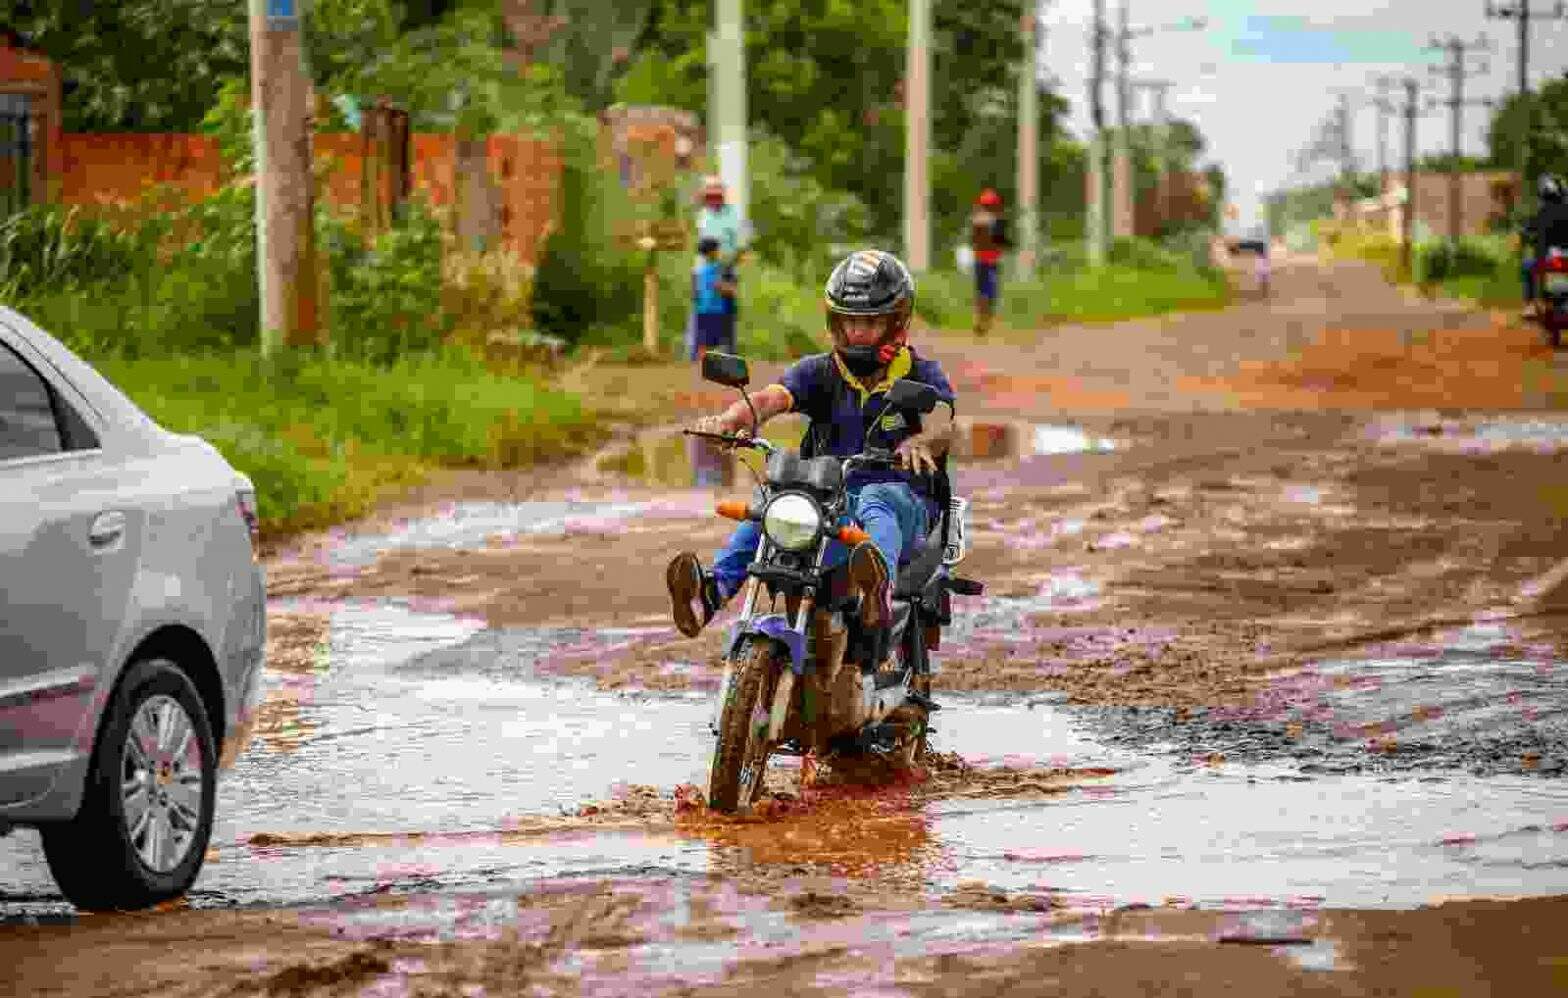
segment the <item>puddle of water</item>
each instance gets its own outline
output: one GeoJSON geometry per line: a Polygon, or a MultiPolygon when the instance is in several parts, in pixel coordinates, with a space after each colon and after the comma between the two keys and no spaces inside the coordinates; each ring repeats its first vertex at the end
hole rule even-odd
{"type": "MultiPolygon", "coordinates": [[[[754,482],[753,474],[741,465],[761,470],[760,455],[743,451],[727,452],[712,442],[682,434],[659,431],[646,434],[630,444],[613,449],[598,458],[595,465],[600,472],[618,475],[646,484],[677,488],[729,488],[754,482]]],[[[762,432],[765,438],[779,446],[797,447],[805,426],[803,419],[786,419],[769,424],[762,432]]]]}
{"type": "Polygon", "coordinates": [[[1506,625],[1488,624],[1466,628],[1429,643],[1408,642],[1371,659],[1328,662],[1275,678],[1245,706],[1193,710],[1180,717],[1168,709],[1085,711],[1096,718],[1095,734],[1106,744],[1158,746],[1179,756],[1201,758],[1216,753],[1233,762],[1253,763],[1284,759],[1300,764],[1306,773],[1417,772],[1560,775],[1568,771],[1568,667],[1548,646],[1524,653],[1506,625]]]}
{"type": "MultiPolygon", "coordinates": [[[[514,816],[555,814],[607,796],[616,784],[702,785],[711,744],[707,697],[599,693],[589,683],[542,679],[535,670],[556,649],[583,641],[586,632],[477,630],[477,624],[389,604],[341,607],[333,613],[330,657],[319,674],[287,678],[302,725],[293,751],[252,750],[221,783],[215,858],[202,873],[192,904],[295,903],[381,887],[398,893],[520,889],[542,877],[698,877],[724,866],[799,862],[834,814],[878,838],[879,854],[846,834],[832,839],[846,863],[860,853],[915,865],[930,890],[947,891],[974,879],[1088,908],[1184,899],[1201,906],[1412,906],[1446,895],[1568,892],[1568,786],[1533,775],[1454,776],[1478,750],[1517,751],[1519,740],[1561,730],[1562,670],[1496,659],[1501,626],[1469,629],[1439,658],[1353,663],[1300,675],[1266,707],[1322,728],[1312,738],[1281,735],[1281,721],[1214,713],[1178,725],[1160,711],[1071,708],[1051,696],[945,695],[932,744],[990,766],[1116,769],[1116,774],[1040,799],[946,799],[919,807],[890,798],[794,819],[799,829],[764,822],[717,835],[583,834],[501,841],[514,816]],[[1338,746],[1334,725],[1356,717],[1405,719],[1399,732],[1440,775],[1399,779],[1330,772],[1335,758],[1398,758],[1366,751],[1361,734],[1338,746]],[[383,841],[374,846],[252,846],[251,835],[260,832],[473,833],[442,841],[383,841]],[[1185,753],[1228,753],[1223,765],[1194,768],[1185,753]]],[[[58,907],[35,837],[24,831],[0,842],[6,910],[58,907]]],[[[1012,931],[1020,923],[935,911],[910,940],[917,947],[939,938],[1012,931]]],[[[1016,630],[1054,596],[1051,592],[1027,600],[987,600],[968,618],[970,630],[1016,630]]]]}
{"type": "Polygon", "coordinates": [[[1539,453],[1554,453],[1568,448],[1568,422],[1548,419],[1508,419],[1469,423],[1453,419],[1431,420],[1385,419],[1372,424],[1368,429],[1368,437],[1376,442],[1395,443],[1415,441],[1439,448],[1469,453],[1484,453],[1513,448],[1531,449],[1539,453]]]}
{"type": "Polygon", "coordinates": [[[1112,440],[1090,436],[1083,428],[1074,425],[974,422],[959,434],[955,448],[957,456],[975,460],[996,460],[1114,451],[1116,444],[1112,440]]]}
{"type": "MultiPolygon", "coordinates": [[[[1162,904],[1171,897],[1209,908],[1297,903],[1335,907],[1408,907],[1428,903],[1440,896],[1478,893],[1551,894],[1568,890],[1568,826],[1553,828],[1568,811],[1568,788],[1544,791],[1539,781],[1457,779],[1436,784],[1357,777],[1263,781],[1242,773],[1204,772],[1181,774],[1121,793],[1067,796],[1043,806],[1024,807],[986,802],[940,802],[933,805],[935,834],[951,852],[956,873],[936,872],[938,883],[955,885],[963,877],[979,877],[1004,889],[1050,893],[1070,905],[1162,904]],[[1019,842],[1075,861],[1043,862],[1015,854],[1019,842]],[[1442,830],[1460,828],[1474,837],[1455,844],[1442,830]]],[[[1125,780],[1119,775],[1108,782],[1115,789],[1125,780]]]]}
{"type": "Polygon", "coordinates": [[[340,535],[326,554],[333,567],[358,568],[372,565],[381,555],[399,550],[445,549],[450,550],[483,548],[495,538],[507,539],[527,535],[563,535],[569,530],[613,525],[651,512],[649,502],[585,502],[567,500],[559,501],[529,501],[510,503],[479,502],[451,504],[438,515],[403,521],[387,534],[340,535]]]}

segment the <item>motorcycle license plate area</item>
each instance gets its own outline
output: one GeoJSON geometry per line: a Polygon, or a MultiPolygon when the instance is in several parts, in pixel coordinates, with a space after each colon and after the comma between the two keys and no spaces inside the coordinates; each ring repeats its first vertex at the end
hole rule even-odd
{"type": "Polygon", "coordinates": [[[1542,283],[1542,290],[1548,294],[1568,294],[1568,273],[1552,272],[1544,275],[1542,283]]]}

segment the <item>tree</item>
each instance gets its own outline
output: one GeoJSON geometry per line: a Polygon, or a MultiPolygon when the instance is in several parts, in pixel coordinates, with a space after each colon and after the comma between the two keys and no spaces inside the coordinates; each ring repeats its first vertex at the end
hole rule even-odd
{"type": "MultiPolygon", "coordinates": [[[[752,125],[777,136],[808,163],[820,188],[851,193],[870,211],[871,238],[897,243],[902,211],[904,116],[897,90],[904,74],[908,8],[902,0],[747,0],[747,98],[752,125]]],[[[932,65],[932,217],[938,233],[955,228],[978,187],[989,185],[1012,198],[1016,125],[1013,110],[1021,52],[1019,23],[1025,0],[997,0],[987,4],[943,3],[934,11],[932,65]]],[[[656,0],[613,91],[621,100],[670,104],[702,113],[707,103],[706,33],[711,29],[710,0],[656,0]]],[[[1065,103],[1051,95],[1040,102],[1041,157],[1047,158],[1065,103]]]]}
{"type": "Polygon", "coordinates": [[[1542,171],[1568,172],[1568,73],[1561,78],[1547,82],[1523,100],[1516,94],[1511,95],[1492,115],[1489,138],[1490,164],[1499,169],[1517,170],[1521,141],[1526,145],[1526,178],[1542,171]],[[1527,118],[1533,114],[1533,129],[1526,129],[1527,118]]]}
{"type": "Polygon", "coordinates": [[[13,0],[6,22],[27,42],[59,65],[70,94],[63,109],[63,127],[69,131],[195,131],[224,79],[248,73],[248,5],[246,0],[13,0]]]}

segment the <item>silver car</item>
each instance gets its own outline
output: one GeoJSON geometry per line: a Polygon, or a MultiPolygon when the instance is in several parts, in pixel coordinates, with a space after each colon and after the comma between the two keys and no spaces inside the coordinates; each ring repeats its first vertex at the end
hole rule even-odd
{"type": "Polygon", "coordinates": [[[257,523],[253,485],[206,441],[162,429],[93,368],[17,312],[0,306],[0,835],[21,824],[39,828],[50,870],[65,896],[83,909],[136,909],[184,894],[202,867],[212,827],[217,773],[244,751],[259,703],[265,639],[265,587],[256,547],[257,523]]]}

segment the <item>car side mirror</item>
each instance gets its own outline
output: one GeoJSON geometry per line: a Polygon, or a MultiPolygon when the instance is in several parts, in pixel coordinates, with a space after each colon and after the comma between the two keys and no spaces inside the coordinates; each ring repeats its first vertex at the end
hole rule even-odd
{"type": "Polygon", "coordinates": [[[702,365],[702,375],[705,380],[733,388],[742,388],[749,384],[749,372],[747,362],[739,356],[709,351],[704,354],[702,365]]]}
{"type": "Polygon", "coordinates": [[[901,409],[927,414],[933,410],[940,398],[936,389],[926,384],[906,379],[900,379],[889,389],[886,397],[888,405],[901,409]]]}

